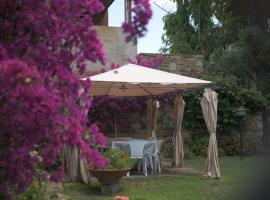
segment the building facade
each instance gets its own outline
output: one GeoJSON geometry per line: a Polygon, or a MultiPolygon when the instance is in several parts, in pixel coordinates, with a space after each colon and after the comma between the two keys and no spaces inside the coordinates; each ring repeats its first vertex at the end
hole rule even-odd
{"type": "MultiPolygon", "coordinates": [[[[125,40],[125,36],[122,31],[121,27],[111,27],[108,22],[109,20],[108,10],[110,6],[114,3],[114,0],[102,0],[105,7],[104,11],[98,15],[94,16],[94,24],[100,38],[103,44],[104,49],[107,63],[104,67],[101,63],[90,63],[86,73],[97,72],[101,68],[110,69],[112,63],[122,65],[128,63],[128,58],[134,59],[137,54],[137,45],[131,42],[126,44],[125,40]]],[[[131,19],[131,0],[125,0],[125,6],[122,11],[125,13],[125,21],[130,23],[131,19]]]]}

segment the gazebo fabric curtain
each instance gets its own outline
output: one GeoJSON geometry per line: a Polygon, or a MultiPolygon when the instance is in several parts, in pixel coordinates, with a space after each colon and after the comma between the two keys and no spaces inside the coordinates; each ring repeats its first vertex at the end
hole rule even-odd
{"type": "Polygon", "coordinates": [[[175,130],[173,138],[174,149],[173,154],[173,166],[176,167],[183,167],[184,165],[184,151],[182,135],[182,123],[185,105],[182,95],[177,95],[175,99],[174,118],[175,116],[175,130]]]}
{"type": "Polygon", "coordinates": [[[88,164],[87,160],[85,156],[82,156],[80,159],[79,163],[80,169],[80,174],[81,178],[80,176],[81,180],[85,183],[88,183],[90,179],[90,175],[88,169],[88,164]]]}
{"type": "Polygon", "coordinates": [[[217,110],[218,98],[217,100],[218,94],[210,89],[205,89],[205,91],[201,100],[201,105],[204,119],[207,127],[210,133],[210,134],[207,159],[205,176],[206,175],[213,178],[220,178],[220,170],[218,158],[218,149],[216,137],[217,116],[217,110]]]}
{"type": "Polygon", "coordinates": [[[67,170],[69,178],[73,181],[77,181],[79,176],[78,173],[78,166],[79,168],[78,161],[79,155],[78,148],[76,147],[70,148],[72,147],[66,147],[71,149],[69,149],[70,153],[70,161],[68,167],[67,165],[67,170]]]}
{"type": "Polygon", "coordinates": [[[153,139],[156,139],[156,135],[157,121],[158,114],[159,102],[156,100],[149,99],[147,102],[147,115],[149,126],[149,137],[153,139]]]}
{"type": "Polygon", "coordinates": [[[83,155],[81,158],[79,149],[76,147],[72,147],[65,145],[63,147],[63,156],[62,160],[64,161],[65,171],[67,172],[67,176],[68,176],[70,180],[74,182],[80,180],[84,182],[84,183],[88,183],[90,179],[90,176],[87,168],[88,166],[86,158],[83,155]]]}

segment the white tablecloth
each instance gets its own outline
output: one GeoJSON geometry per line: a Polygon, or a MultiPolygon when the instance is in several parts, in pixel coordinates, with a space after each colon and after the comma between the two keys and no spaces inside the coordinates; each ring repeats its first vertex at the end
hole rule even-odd
{"type": "Polygon", "coordinates": [[[142,159],[143,157],[143,153],[144,145],[150,143],[155,143],[156,147],[156,151],[158,152],[159,150],[158,145],[156,140],[152,140],[138,139],[129,139],[131,140],[123,141],[112,141],[112,150],[115,146],[115,144],[128,144],[130,145],[131,153],[130,158],[133,159],[142,159]]]}

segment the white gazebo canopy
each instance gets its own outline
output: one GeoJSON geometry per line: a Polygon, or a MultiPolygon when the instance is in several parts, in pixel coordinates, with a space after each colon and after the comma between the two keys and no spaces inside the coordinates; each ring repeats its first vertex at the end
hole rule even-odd
{"type": "Polygon", "coordinates": [[[183,90],[191,88],[195,88],[210,84],[212,82],[203,80],[180,75],[159,70],[145,67],[133,64],[127,64],[120,67],[100,74],[89,77],[83,78],[82,80],[90,79],[92,83],[91,94],[94,96],[101,96],[105,95],[110,96],[143,96],[156,95],[179,90],[183,90]]]}

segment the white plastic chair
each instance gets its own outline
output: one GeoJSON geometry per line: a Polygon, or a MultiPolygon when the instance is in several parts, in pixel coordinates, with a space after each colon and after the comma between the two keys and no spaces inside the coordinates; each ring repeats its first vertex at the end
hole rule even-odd
{"type": "Polygon", "coordinates": [[[161,174],[161,172],[162,167],[161,162],[160,151],[163,140],[156,140],[156,150],[154,156],[154,164],[155,162],[154,167],[155,172],[159,172],[157,173],[161,174]]]}
{"type": "Polygon", "coordinates": [[[148,172],[148,166],[152,167],[151,168],[151,172],[153,172],[154,168],[155,162],[153,159],[154,154],[155,156],[156,144],[153,142],[149,142],[145,144],[143,150],[143,160],[142,158],[143,166],[143,171],[145,176],[147,176],[148,172]]]}
{"type": "Polygon", "coordinates": [[[161,162],[160,153],[161,145],[163,140],[152,140],[152,141],[155,145],[155,149],[154,153],[151,154],[151,158],[153,163],[154,172],[160,174],[161,174],[161,168],[162,170],[161,162]]]}

